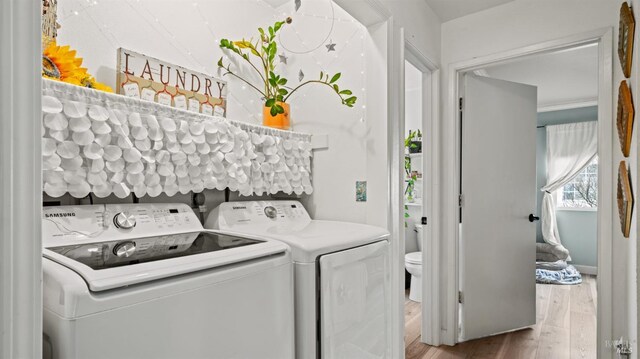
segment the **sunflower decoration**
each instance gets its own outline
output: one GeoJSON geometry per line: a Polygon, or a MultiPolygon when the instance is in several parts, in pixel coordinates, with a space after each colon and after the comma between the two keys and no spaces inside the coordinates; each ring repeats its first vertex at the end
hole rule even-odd
{"type": "Polygon", "coordinates": [[[76,57],[76,50],[71,50],[69,46],[58,46],[54,39],[43,51],[42,62],[42,77],[64,82],[80,86],[87,87],[107,92],[113,92],[110,87],[96,81],[95,78],[88,73],[86,68],[81,67],[83,59],[76,57]]]}
{"type": "Polygon", "coordinates": [[[95,89],[101,91],[107,92],[111,92],[112,94],[113,90],[110,87],[104,84],[97,81],[96,80],[93,76],[89,75],[87,75],[87,76],[80,80],[80,85],[84,87],[95,89]]]}

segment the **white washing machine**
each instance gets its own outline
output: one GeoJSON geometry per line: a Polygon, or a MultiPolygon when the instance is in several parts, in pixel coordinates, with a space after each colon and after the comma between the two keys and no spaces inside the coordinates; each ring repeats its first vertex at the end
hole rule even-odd
{"type": "Polygon", "coordinates": [[[44,357],[56,359],[194,358],[294,358],[293,276],[291,255],[286,244],[266,238],[232,236],[205,230],[191,209],[183,204],[127,204],[109,205],[45,207],[43,211],[44,331],[44,357]]]}
{"type": "Polygon", "coordinates": [[[240,235],[252,238],[272,238],[288,244],[291,248],[294,264],[295,291],[296,359],[330,358],[335,359],[391,358],[391,314],[389,241],[389,233],[383,228],[360,224],[332,221],[312,220],[303,206],[298,201],[248,201],[248,202],[225,202],[211,212],[205,224],[205,228],[214,228],[231,235],[240,235]]]}

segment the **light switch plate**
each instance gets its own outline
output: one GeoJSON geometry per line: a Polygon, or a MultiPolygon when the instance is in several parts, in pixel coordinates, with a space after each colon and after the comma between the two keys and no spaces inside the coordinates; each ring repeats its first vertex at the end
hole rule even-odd
{"type": "Polygon", "coordinates": [[[356,201],[359,202],[366,202],[367,200],[367,181],[356,181],[356,201]]]}

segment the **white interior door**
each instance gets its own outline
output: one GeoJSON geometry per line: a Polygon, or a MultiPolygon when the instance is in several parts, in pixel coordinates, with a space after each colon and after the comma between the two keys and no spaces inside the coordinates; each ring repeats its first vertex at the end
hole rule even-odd
{"type": "Polygon", "coordinates": [[[461,323],[461,340],[468,340],[534,325],[536,321],[535,256],[535,224],[530,222],[529,216],[536,210],[535,188],[536,174],[535,154],[536,146],[535,134],[537,114],[537,87],[465,74],[462,117],[462,164],[461,189],[462,193],[460,255],[461,323]]]}

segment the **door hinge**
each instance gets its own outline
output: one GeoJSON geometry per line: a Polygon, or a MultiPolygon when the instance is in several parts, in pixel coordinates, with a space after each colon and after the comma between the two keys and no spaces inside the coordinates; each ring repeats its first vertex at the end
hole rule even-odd
{"type": "Polygon", "coordinates": [[[462,110],[463,108],[463,99],[461,96],[459,99],[459,110],[462,110]]]}
{"type": "Polygon", "coordinates": [[[459,207],[462,207],[463,205],[463,194],[459,194],[459,207]]]}
{"type": "Polygon", "coordinates": [[[463,302],[463,295],[462,291],[459,291],[458,294],[458,301],[461,305],[463,302]]]}
{"type": "Polygon", "coordinates": [[[427,225],[428,221],[427,222],[427,217],[422,217],[421,220],[421,224],[423,225],[427,225]]]}

